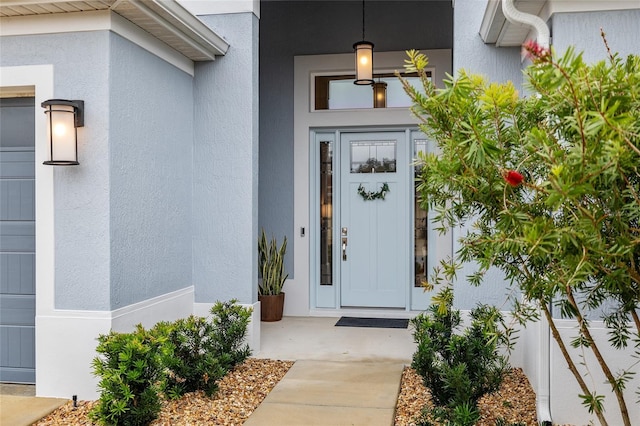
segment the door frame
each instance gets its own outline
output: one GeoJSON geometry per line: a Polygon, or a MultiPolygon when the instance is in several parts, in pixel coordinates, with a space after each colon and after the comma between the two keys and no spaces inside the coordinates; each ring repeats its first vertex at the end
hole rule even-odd
{"type": "MultiPolygon", "coordinates": [[[[334,215],[332,234],[333,243],[332,260],[334,281],[332,286],[320,285],[320,191],[320,156],[319,149],[321,141],[333,142],[334,146],[333,171],[334,180],[331,185],[335,188],[341,188],[340,171],[340,156],[334,153],[340,149],[338,143],[344,133],[369,133],[400,132],[404,133],[410,162],[416,157],[414,144],[416,140],[425,138],[424,134],[415,126],[390,127],[350,127],[342,129],[311,129],[309,140],[309,186],[308,190],[309,200],[309,278],[311,314],[318,315],[362,311],[370,312],[375,310],[377,315],[397,316],[426,309],[431,297],[430,293],[425,293],[422,288],[414,286],[415,268],[414,256],[415,236],[415,213],[412,207],[408,208],[408,219],[405,226],[405,231],[408,235],[407,244],[403,251],[405,252],[408,272],[405,287],[405,308],[366,308],[343,307],[341,301],[340,252],[339,248],[340,232],[339,215],[334,215]]],[[[453,233],[440,234],[435,230],[436,225],[428,222],[428,245],[427,270],[431,270],[438,262],[451,256],[453,248],[453,233]]],[[[411,207],[415,201],[415,193],[411,181],[414,175],[413,166],[410,166],[406,174],[408,195],[407,200],[411,207]]],[[[342,207],[338,190],[334,190],[332,210],[339,213],[342,207]]],[[[433,218],[433,212],[428,216],[433,218]]]]}
{"type": "MultiPolygon", "coordinates": [[[[309,279],[312,293],[313,308],[324,309],[345,309],[342,300],[341,254],[340,250],[342,205],[340,193],[343,161],[340,154],[342,137],[347,134],[359,134],[372,133],[379,134],[388,133],[403,134],[404,141],[407,146],[403,153],[397,156],[398,161],[410,161],[412,157],[411,134],[419,129],[403,127],[330,129],[332,130],[317,129],[311,130],[310,168],[309,166],[310,182],[309,192],[310,196],[310,275],[309,279]],[[332,185],[334,189],[332,201],[333,218],[332,239],[333,243],[332,252],[333,285],[329,286],[320,284],[320,225],[320,171],[319,150],[321,141],[327,140],[330,135],[333,146],[333,180],[332,185]]],[[[406,246],[401,250],[407,254],[406,265],[409,270],[407,276],[412,278],[414,267],[411,261],[414,236],[410,225],[413,221],[413,211],[409,208],[409,217],[403,228],[408,237],[406,246]]],[[[411,295],[408,279],[403,289],[405,290],[404,307],[399,308],[383,307],[377,309],[400,312],[410,310],[411,304],[411,295]]],[[[407,201],[412,204],[414,197],[410,180],[412,175],[411,170],[407,171],[402,179],[406,179],[407,191],[407,201]]],[[[358,309],[372,309],[363,307],[358,309]]]]}
{"type": "Polygon", "coordinates": [[[44,360],[48,359],[50,348],[49,341],[46,336],[39,332],[38,319],[51,315],[54,311],[55,246],[54,233],[54,173],[52,167],[43,166],[42,162],[47,159],[46,122],[41,116],[42,113],[38,106],[44,101],[54,97],[54,74],[53,65],[35,65],[31,66],[13,66],[0,68],[0,90],[3,96],[27,95],[35,96],[35,184],[36,210],[35,214],[36,232],[35,286],[36,310],[36,352],[35,356],[36,388],[37,395],[39,384],[47,373],[40,368],[44,360]]]}
{"type": "MultiPolygon", "coordinates": [[[[390,128],[395,129],[401,127],[412,128],[417,126],[417,121],[411,114],[409,108],[391,108],[314,111],[312,107],[313,91],[313,76],[319,73],[353,73],[353,54],[338,54],[336,55],[307,55],[294,57],[294,107],[293,162],[294,166],[293,195],[294,212],[290,245],[294,263],[289,267],[290,277],[285,285],[286,298],[284,314],[288,316],[333,316],[348,313],[343,310],[316,307],[316,296],[311,283],[311,231],[316,223],[311,215],[310,176],[310,141],[314,129],[361,129],[365,128],[376,131],[390,128]]],[[[430,64],[434,69],[434,83],[441,87],[447,73],[452,73],[452,49],[423,50],[430,60],[430,64]]],[[[376,72],[391,72],[402,69],[407,54],[403,51],[396,52],[375,52],[376,72]]],[[[438,251],[451,252],[451,235],[438,237],[439,246],[438,251]]],[[[411,311],[404,311],[396,313],[384,311],[383,315],[407,316],[411,311]]]]}

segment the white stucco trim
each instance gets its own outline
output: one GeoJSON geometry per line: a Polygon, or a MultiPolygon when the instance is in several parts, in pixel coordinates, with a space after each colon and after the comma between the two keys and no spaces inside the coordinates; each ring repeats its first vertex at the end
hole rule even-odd
{"type": "Polygon", "coordinates": [[[550,372],[550,327],[541,312],[539,321],[527,323],[525,327],[518,327],[518,339],[516,347],[519,350],[520,356],[518,363],[510,362],[515,367],[521,366],[528,379],[536,395],[536,407],[538,422],[552,421],[550,410],[550,372]]]}
{"type": "Polygon", "coordinates": [[[111,328],[115,331],[124,332],[128,332],[132,330],[132,326],[136,324],[141,324],[147,328],[153,327],[158,321],[170,321],[181,318],[187,317],[193,313],[194,293],[194,287],[190,286],[184,288],[111,311],[109,315],[112,322],[111,328]]]}
{"type": "MultiPolygon", "coordinates": [[[[353,73],[353,54],[337,54],[331,55],[296,56],[294,60],[294,225],[295,234],[293,278],[286,281],[284,289],[286,294],[284,316],[300,316],[319,315],[320,311],[311,307],[310,258],[311,233],[306,231],[304,237],[298,232],[301,228],[310,229],[310,178],[309,174],[310,166],[310,129],[319,128],[343,129],[356,127],[369,130],[398,127],[413,128],[417,126],[417,120],[411,114],[408,108],[312,111],[312,76],[321,73],[353,73]]],[[[402,70],[406,56],[406,52],[375,52],[374,56],[376,72],[402,70]]],[[[451,50],[442,49],[425,51],[436,71],[433,81],[443,81],[446,72],[451,73],[451,50]]],[[[364,310],[359,313],[369,312],[364,310]]]]}
{"type": "MultiPolygon", "coordinates": [[[[587,408],[583,406],[578,395],[582,393],[563,356],[556,342],[552,339],[550,355],[550,401],[553,424],[594,424],[598,423],[596,416],[588,413],[587,408]]],[[[587,385],[599,395],[604,395],[605,416],[610,424],[619,425],[623,424],[616,398],[606,380],[591,350],[587,348],[574,348],[568,343],[578,335],[578,329],[576,320],[562,319],[555,319],[554,321],[558,330],[587,385]]],[[[589,327],[590,333],[599,346],[600,351],[615,375],[619,374],[623,369],[638,371],[637,365],[633,365],[637,360],[633,355],[634,351],[633,342],[625,349],[615,350],[608,341],[608,330],[602,321],[589,321],[589,327]]],[[[629,412],[631,424],[636,425],[640,424],[640,410],[635,409],[637,398],[635,392],[640,386],[640,377],[636,374],[626,385],[624,392],[626,402],[629,412]]]]}
{"type": "Polygon", "coordinates": [[[71,399],[72,395],[77,395],[80,400],[93,400],[98,398],[97,386],[98,380],[91,374],[91,361],[96,356],[95,349],[98,335],[108,333],[111,328],[111,322],[104,312],[70,312],[68,316],[64,316],[61,312],[53,316],[40,315],[36,316],[36,395],[40,397],[54,397],[71,399]]]}
{"type": "Polygon", "coordinates": [[[105,10],[101,11],[94,11],[46,15],[38,15],[0,18],[0,36],[16,36],[38,34],[50,34],[92,31],[112,31],[148,51],[192,76],[194,75],[194,62],[170,47],[150,34],[114,12],[105,10]]]}
{"type": "Polygon", "coordinates": [[[44,101],[54,97],[54,70],[53,65],[37,65],[33,66],[0,67],[0,87],[19,87],[23,90],[29,90],[31,94],[35,96],[35,142],[36,228],[36,315],[50,313],[54,307],[54,252],[55,246],[54,223],[54,202],[53,167],[41,164],[47,160],[46,121],[40,105],[44,101]]]}
{"type": "Polygon", "coordinates": [[[98,379],[92,376],[91,361],[96,355],[97,337],[110,331],[129,332],[139,323],[148,328],[160,321],[170,321],[189,316],[194,311],[194,287],[191,286],[112,311],[52,310],[46,313],[37,313],[36,320],[37,343],[36,348],[36,392],[37,396],[68,398],[76,394],[80,400],[92,400],[98,397],[98,379]]]}

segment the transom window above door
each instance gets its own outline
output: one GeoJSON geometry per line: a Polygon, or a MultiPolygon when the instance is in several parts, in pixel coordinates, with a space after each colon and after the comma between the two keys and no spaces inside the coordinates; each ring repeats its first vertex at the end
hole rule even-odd
{"type": "MultiPolygon", "coordinates": [[[[353,85],[355,75],[316,75],[314,79],[315,97],[315,110],[369,109],[374,108],[374,99],[372,86],[366,85],[353,85]]],[[[394,73],[388,73],[374,74],[374,81],[387,83],[386,94],[386,108],[403,107],[411,107],[411,100],[405,92],[399,79],[394,73]]],[[[421,87],[419,77],[415,74],[407,74],[403,76],[415,87],[421,87]]],[[[426,73],[430,79],[433,73],[429,69],[426,73]]]]}

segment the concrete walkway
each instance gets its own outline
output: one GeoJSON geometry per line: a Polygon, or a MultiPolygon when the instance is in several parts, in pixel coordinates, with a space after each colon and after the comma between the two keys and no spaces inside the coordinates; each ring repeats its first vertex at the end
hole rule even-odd
{"type": "Polygon", "coordinates": [[[32,424],[53,411],[68,401],[67,399],[34,397],[34,386],[2,384],[0,387],[0,425],[5,426],[27,426],[32,424]]]}
{"type": "Polygon", "coordinates": [[[248,426],[340,426],[344,425],[393,426],[395,407],[403,368],[410,363],[415,348],[410,329],[396,329],[334,327],[337,318],[307,317],[285,317],[282,321],[273,323],[261,323],[262,335],[261,350],[253,356],[260,358],[295,360],[295,364],[270,393],[244,424],[248,426]]]}
{"type": "MultiPolygon", "coordinates": [[[[261,350],[253,355],[258,358],[266,358],[296,361],[294,365],[244,424],[250,426],[303,426],[365,425],[370,426],[393,425],[394,412],[403,366],[409,364],[415,347],[409,329],[388,329],[337,327],[333,326],[338,318],[314,317],[286,317],[276,323],[261,323],[261,350]]],[[[66,399],[35,397],[35,386],[0,384],[0,426],[28,426],[65,403],[66,399]]]]}
{"type": "Polygon", "coordinates": [[[394,422],[395,405],[400,386],[401,375],[404,365],[399,363],[379,362],[345,362],[298,360],[243,425],[250,426],[298,426],[302,425],[309,426],[359,425],[364,426],[391,426],[394,422]]]}

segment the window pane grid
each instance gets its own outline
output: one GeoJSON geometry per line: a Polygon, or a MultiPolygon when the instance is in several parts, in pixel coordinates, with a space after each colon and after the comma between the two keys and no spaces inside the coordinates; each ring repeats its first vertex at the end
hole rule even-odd
{"type": "Polygon", "coordinates": [[[388,141],[353,141],[350,146],[351,158],[350,169],[351,173],[396,173],[396,147],[397,143],[394,139],[388,141]]]}

